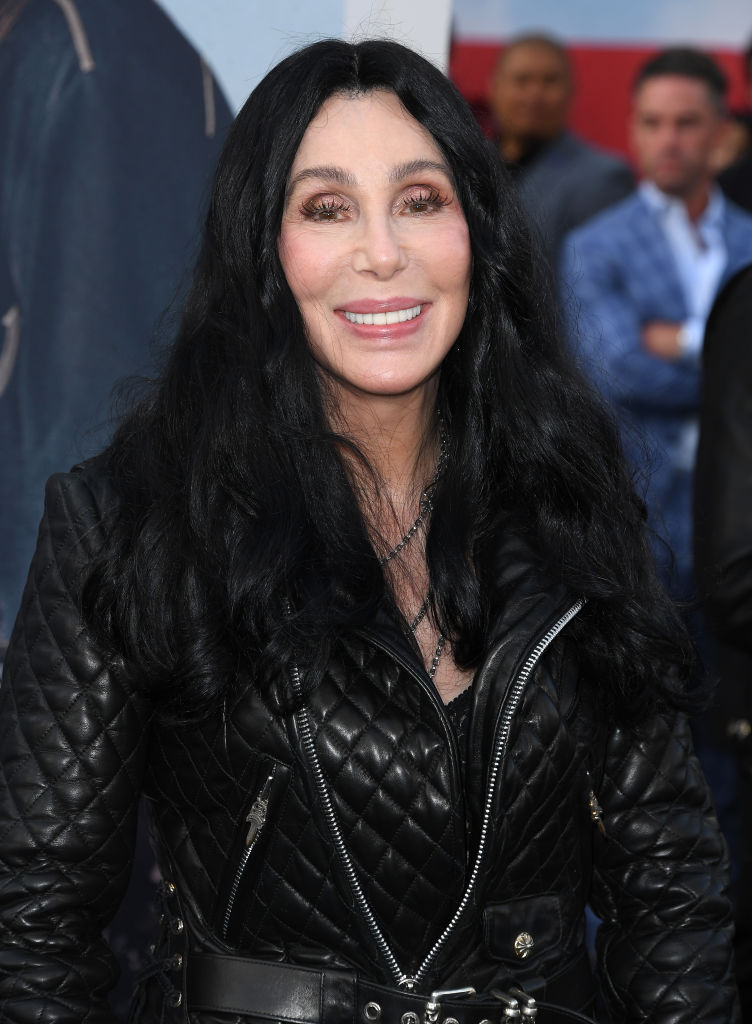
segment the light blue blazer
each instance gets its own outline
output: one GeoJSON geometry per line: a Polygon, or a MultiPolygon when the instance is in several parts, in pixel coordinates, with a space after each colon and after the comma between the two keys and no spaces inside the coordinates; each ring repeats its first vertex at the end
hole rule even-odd
{"type": "MultiPolygon", "coordinates": [[[[683,322],[689,315],[672,253],[655,214],[638,191],[569,234],[563,247],[560,280],[567,333],[582,366],[613,406],[621,425],[626,452],[636,471],[637,482],[648,502],[650,526],[673,548],[674,561],[659,541],[655,545],[658,561],[673,593],[681,598],[692,596],[691,514],[693,473],[681,449],[698,416],[701,381],[700,358],[694,353],[671,362],[651,355],[641,347],[641,327],[649,321],[683,322]]],[[[721,284],[752,259],[752,218],[726,199],[722,229],[728,255],[721,284]]]]}

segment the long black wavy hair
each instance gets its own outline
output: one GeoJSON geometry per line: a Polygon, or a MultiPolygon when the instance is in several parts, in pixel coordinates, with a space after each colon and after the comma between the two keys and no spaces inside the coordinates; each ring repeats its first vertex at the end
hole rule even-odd
{"type": "Polygon", "coordinates": [[[505,172],[452,83],[426,60],[395,42],[328,40],[306,47],[279,63],[254,90],[231,129],[216,175],[200,254],[178,333],[160,377],[124,421],[102,459],[119,495],[119,512],[84,590],[84,612],[101,636],[126,655],[166,707],[179,714],[206,708],[241,679],[283,694],[292,660],[309,667],[308,686],[342,633],[368,621],[389,591],[341,454],[344,440],[333,434],[300,314],[279,263],[278,240],[288,175],[304,132],[326,98],[388,88],[433,137],[448,162],[468,225],[473,256],[468,308],[461,334],[442,365],[438,399],[448,433],[449,459],[438,485],[426,540],[434,621],[451,639],[457,664],[472,669],[484,656],[495,557],[500,538],[512,530],[528,542],[550,574],[590,600],[577,634],[582,657],[626,718],[639,715],[668,689],[664,679],[687,673],[687,655],[675,615],[656,581],[644,536],[644,509],[633,491],[612,421],[575,370],[558,340],[553,301],[505,172]]]}

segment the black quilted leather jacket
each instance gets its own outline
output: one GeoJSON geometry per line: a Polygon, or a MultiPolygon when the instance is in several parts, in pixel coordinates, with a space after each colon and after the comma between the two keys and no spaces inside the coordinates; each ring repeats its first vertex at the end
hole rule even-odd
{"type": "MultiPolygon", "coordinates": [[[[277,717],[255,691],[240,694],[198,725],[168,726],[160,721],[121,662],[102,656],[76,611],[77,579],[102,538],[106,485],[89,470],[51,479],[39,545],[6,662],[0,709],[3,781],[0,796],[0,1020],[21,1024],[112,1021],[105,997],[117,971],[100,934],[126,887],[139,795],[146,794],[165,884],[166,911],[155,954],[155,974],[142,993],[142,1021],[235,1021],[238,1017],[186,1013],[181,965],[199,949],[309,965],[342,965],[389,985],[402,974],[417,978],[417,990],[470,985],[484,992],[510,976],[530,987],[583,963],[585,903],[589,900],[603,921],[598,938],[599,980],[614,1022],[724,1022],[735,1020],[725,853],[683,716],[655,718],[636,733],[600,726],[590,694],[597,684],[578,675],[570,619],[589,610],[560,588],[542,584],[520,544],[510,541],[498,559],[506,596],[497,609],[487,657],[475,678],[467,773],[462,774],[455,737],[428,677],[396,634],[379,626],[347,637],[314,696],[297,716],[277,717]],[[338,843],[348,856],[357,885],[347,880],[338,843]],[[361,910],[370,907],[378,937],[361,910]]],[[[580,986],[565,997],[573,1008],[589,1005],[591,994],[580,986]]]]}

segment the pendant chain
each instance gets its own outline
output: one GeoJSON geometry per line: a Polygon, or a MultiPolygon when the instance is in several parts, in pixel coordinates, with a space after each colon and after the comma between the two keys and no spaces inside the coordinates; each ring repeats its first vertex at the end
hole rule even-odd
{"type": "Polygon", "coordinates": [[[430,591],[424,600],[415,616],[409,625],[410,632],[414,634],[418,626],[424,618],[428,609],[430,598],[430,591]]]}
{"type": "MultiPolygon", "coordinates": [[[[445,635],[440,633],[437,645],[428,672],[429,678],[434,679],[441,658],[445,641],[445,635]]],[[[414,635],[418,626],[423,620],[427,613],[431,595],[430,590],[415,616],[409,625],[410,632],[414,635]]]]}
{"type": "MultiPolygon", "coordinates": [[[[421,527],[433,508],[432,496],[439,479],[445,468],[448,456],[448,445],[446,433],[441,417],[439,417],[439,453],[433,478],[420,497],[418,515],[399,543],[385,555],[379,558],[379,563],[383,567],[400,554],[421,527]]],[[[439,637],[428,672],[429,677],[433,680],[439,665],[445,642],[445,635],[440,632],[439,637]]],[[[409,625],[410,632],[414,635],[417,628],[426,616],[429,607],[431,595],[429,591],[415,616],[409,625]]]]}
{"type": "Polygon", "coordinates": [[[426,518],[431,512],[433,507],[432,496],[439,479],[444,470],[448,455],[448,443],[443,421],[439,418],[439,430],[440,442],[439,453],[433,478],[420,497],[418,516],[398,544],[385,555],[379,558],[379,562],[382,567],[399,555],[421,527],[426,518]]]}

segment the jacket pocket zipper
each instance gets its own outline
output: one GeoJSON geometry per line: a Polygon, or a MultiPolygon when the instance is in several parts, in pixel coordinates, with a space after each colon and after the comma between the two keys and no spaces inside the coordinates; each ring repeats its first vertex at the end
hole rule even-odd
{"type": "Polygon", "coordinates": [[[245,820],[249,827],[245,842],[245,846],[231,886],[222,926],[222,937],[226,939],[235,901],[247,863],[265,825],[267,818],[269,798],[276,770],[274,765],[257,795],[245,820]]]}
{"type": "Polygon", "coordinates": [[[607,834],[603,818],[603,810],[592,787],[592,780],[590,771],[586,769],[586,773],[590,787],[587,794],[587,801],[590,818],[604,838],[607,834]]]}

